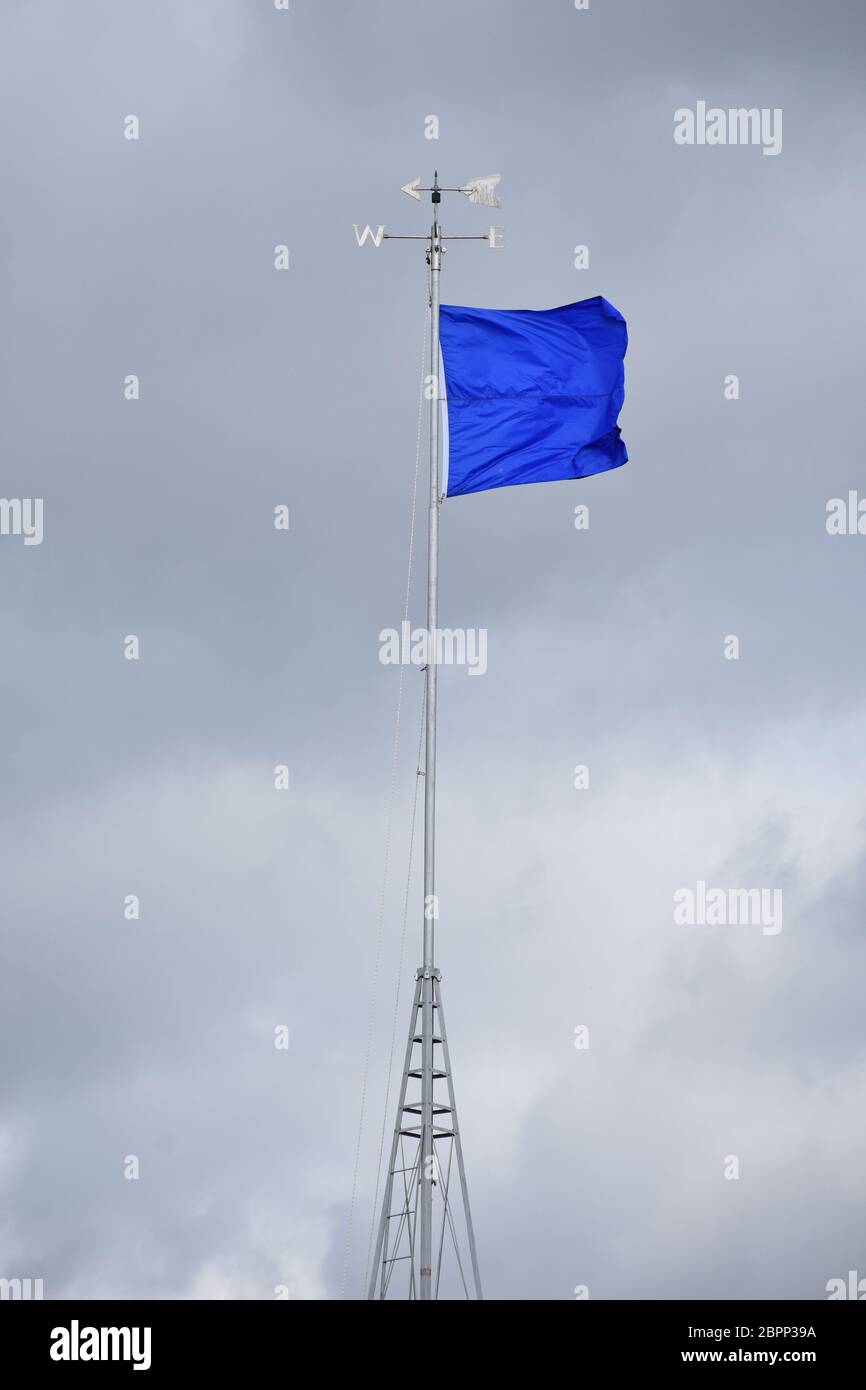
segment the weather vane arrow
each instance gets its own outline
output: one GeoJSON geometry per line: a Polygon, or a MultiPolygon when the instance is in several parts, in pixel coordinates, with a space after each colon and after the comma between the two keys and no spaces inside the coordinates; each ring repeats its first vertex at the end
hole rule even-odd
{"type": "MultiPolygon", "coordinates": [[[[499,208],[501,205],[495,191],[501,179],[500,174],[485,176],[479,176],[469,180],[464,185],[451,187],[435,185],[435,192],[458,192],[464,194],[472,203],[499,208]]],[[[400,191],[419,201],[421,192],[434,191],[432,186],[420,187],[420,176],[402,186],[400,191]]]]}

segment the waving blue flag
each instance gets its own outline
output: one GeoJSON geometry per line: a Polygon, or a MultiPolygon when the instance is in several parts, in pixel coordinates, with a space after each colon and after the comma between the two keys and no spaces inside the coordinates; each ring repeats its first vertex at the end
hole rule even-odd
{"type": "Polygon", "coordinates": [[[440,308],[440,341],[445,380],[443,492],[453,496],[524,483],[580,478],[620,466],[628,457],[616,422],[624,399],[624,360],[628,333],[623,316],[601,296],[547,310],[492,310],[446,305],[440,308]]]}

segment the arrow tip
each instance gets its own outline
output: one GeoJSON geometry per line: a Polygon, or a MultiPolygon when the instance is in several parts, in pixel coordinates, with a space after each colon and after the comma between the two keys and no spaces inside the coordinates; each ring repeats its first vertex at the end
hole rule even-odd
{"type": "Polygon", "coordinates": [[[417,190],[420,183],[420,177],[418,177],[401,187],[401,191],[407,194],[415,199],[420,201],[420,194],[417,190]]]}

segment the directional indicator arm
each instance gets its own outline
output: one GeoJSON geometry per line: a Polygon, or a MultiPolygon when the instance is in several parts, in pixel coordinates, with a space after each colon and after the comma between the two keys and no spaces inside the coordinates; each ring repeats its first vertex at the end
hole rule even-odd
{"type": "MultiPolygon", "coordinates": [[[[466,235],[450,235],[443,233],[439,233],[437,239],[442,242],[457,240],[489,240],[488,234],[466,235]]],[[[430,237],[429,233],[425,235],[411,234],[404,235],[384,233],[382,239],[416,239],[425,241],[429,241],[430,237]]]]}
{"type": "Polygon", "coordinates": [[[495,191],[501,180],[501,174],[487,176],[479,176],[467,181],[463,186],[421,186],[419,177],[402,186],[400,190],[420,202],[420,192],[458,192],[464,194],[472,203],[500,208],[501,205],[495,191]]]}

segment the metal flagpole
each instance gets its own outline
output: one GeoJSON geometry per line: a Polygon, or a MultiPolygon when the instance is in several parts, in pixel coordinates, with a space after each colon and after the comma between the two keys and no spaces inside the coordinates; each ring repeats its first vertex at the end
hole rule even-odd
{"type": "Polygon", "coordinates": [[[362,247],[369,237],[376,248],[385,239],[426,240],[430,279],[430,374],[431,378],[427,598],[427,642],[424,779],[423,962],[417,973],[406,1054],[373,1262],[366,1296],[385,1299],[398,1261],[409,1261],[408,1297],[430,1301],[438,1296],[446,1226],[453,1240],[460,1275],[467,1298],[469,1293],[458,1246],[458,1229],[449,1195],[450,1161],[445,1176],[439,1169],[436,1141],[450,1141],[455,1151],[475,1299],[482,1299],[480,1279],[441,999],[441,974],[435,964],[435,924],[438,917],[435,871],[435,814],[438,635],[438,538],[440,503],[440,414],[441,401],[439,324],[441,259],[445,240],[485,240],[494,250],[502,245],[501,228],[492,227],[482,236],[446,236],[440,228],[439,211],[442,191],[463,193],[473,202],[499,207],[495,192],[499,176],[476,179],[460,187],[441,188],[435,173],[433,185],[422,190],[418,178],[401,190],[418,200],[422,191],[431,193],[433,219],[429,236],[395,237],[380,227],[377,236],[355,227],[356,242],[362,247]],[[443,1205],[441,1228],[434,1257],[434,1192],[438,1187],[443,1205]],[[393,1212],[394,1178],[402,1178],[402,1204],[393,1212]],[[409,1095],[410,1081],[420,1082],[420,1097],[409,1095]],[[404,1152],[407,1139],[416,1147],[410,1163],[404,1152]],[[446,1082],[447,1095],[436,1095],[436,1082],[446,1082]],[[420,1046],[420,1065],[413,1065],[414,1047],[420,1046]],[[440,1066],[433,1049],[440,1047],[440,1066]],[[450,1126],[438,1122],[450,1116],[450,1126]]]}
{"type": "Polygon", "coordinates": [[[424,804],[424,906],[423,929],[422,1026],[422,1133],[421,1151],[419,1292],[422,1300],[430,1300],[432,1284],[432,1205],[435,1164],[433,1132],[433,993],[436,906],[435,883],[435,793],[438,600],[438,523],[440,502],[439,463],[439,320],[441,249],[438,214],[441,197],[438,187],[438,174],[434,174],[432,197],[433,215],[429,248],[431,325],[430,375],[436,388],[431,391],[430,428],[430,486],[428,532],[427,614],[428,664],[426,687],[425,797],[424,804]]]}

